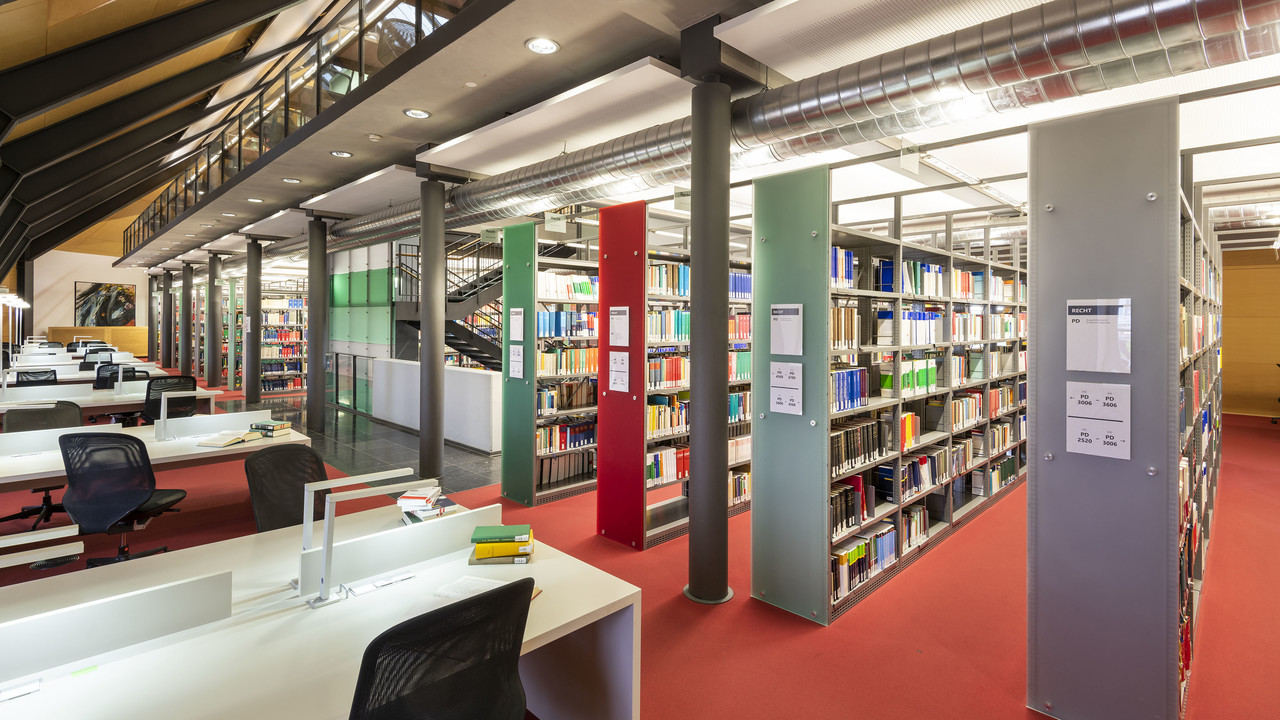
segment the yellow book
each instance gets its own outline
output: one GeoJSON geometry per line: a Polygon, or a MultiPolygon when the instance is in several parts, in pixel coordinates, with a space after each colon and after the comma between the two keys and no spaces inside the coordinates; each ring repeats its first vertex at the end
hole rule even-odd
{"type": "Polygon", "coordinates": [[[475,558],[480,559],[521,555],[530,555],[534,549],[534,539],[531,532],[527,541],[475,543],[475,558]]]}

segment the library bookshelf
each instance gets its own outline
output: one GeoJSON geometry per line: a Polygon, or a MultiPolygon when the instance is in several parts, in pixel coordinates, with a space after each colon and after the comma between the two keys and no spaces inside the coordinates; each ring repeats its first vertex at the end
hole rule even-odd
{"type": "Polygon", "coordinates": [[[503,232],[503,353],[502,496],[530,507],[593,491],[596,487],[596,414],[598,298],[597,265],[594,261],[549,257],[538,254],[535,223],[507,226],[503,232]]]}
{"type": "Polygon", "coordinates": [[[1007,241],[998,246],[988,233],[971,240],[949,231],[902,239],[900,202],[894,237],[831,223],[830,168],[818,167],[754,181],[754,377],[754,464],[752,596],[826,626],[1025,479],[1026,355],[1026,243],[1007,241]]]}
{"type": "Polygon", "coordinates": [[[1181,718],[1195,653],[1195,637],[1221,457],[1221,250],[1215,237],[1202,233],[1188,199],[1179,191],[1182,178],[1178,98],[1167,98],[1030,126],[1032,257],[1031,420],[1029,427],[1030,489],[1028,495],[1028,706],[1065,718],[1181,718]],[[1096,321],[1093,332],[1074,330],[1077,310],[1115,307],[1114,320],[1096,321]],[[1115,410],[1094,409],[1079,400],[1083,389],[1093,401],[1100,390],[1118,399],[1115,410]],[[1118,445],[1097,444],[1110,435],[1118,445]]]}
{"type": "MultiPolygon", "coordinates": [[[[262,291],[260,327],[261,339],[260,364],[261,389],[264,393],[297,392],[306,388],[307,296],[305,285],[297,281],[267,285],[262,291]]],[[[221,374],[229,389],[243,388],[244,358],[244,311],[243,280],[228,277],[225,282],[222,304],[221,374]]]]}
{"type": "MultiPolygon", "coordinates": [[[[599,425],[601,441],[611,449],[600,457],[600,484],[597,496],[597,533],[641,551],[688,533],[688,519],[689,447],[698,441],[689,433],[690,371],[690,299],[689,258],[686,253],[650,246],[650,208],[642,200],[600,210],[601,366],[599,425]]],[[[751,508],[751,346],[749,312],[750,279],[744,263],[731,270],[730,320],[726,340],[729,380],[729,470],[724,482],[731,517],[751,508]]]]}

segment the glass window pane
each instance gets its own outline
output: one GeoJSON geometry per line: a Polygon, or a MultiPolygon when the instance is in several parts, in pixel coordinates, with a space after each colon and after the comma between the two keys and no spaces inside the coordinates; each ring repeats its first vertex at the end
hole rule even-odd
{"type": "Polygon", "coordinates": [[[413,2],[387,2],[387,0],[365,0],[365,32],[363,36],[364,50],[364,71],[367,76],[375,74],[414,45],[416,41],[415,8],[413,2]],[[379,12],[383,13],[379,16],[374,15],[379,12]]]}
{"type": "Polygon", "coordinates": [[[207,155],[209,159],[209,189],[214,190],[222,184],[223,179],[222,175],[223,171],[222,152],[222,138],[220,136],[213,139],[209,144],[207,148],[207,155]]]}
{"type": "Polygon", "coordinates": [[[292,132],[304,125],[315,116],[315,59],[316,47],[313,45],[308,47],[289,69],[289,122],[288,131],[292,132]]]}
{"type": "Polygon", "coordinates": [[[235,176],[240,169],[238,135],[238,123],[232,121],[223,134],[223,142],[224,152],[222,157],[223,165],[223,178],[229,179],[235,176]]]}
{"type": "Polygon", "coordinates": [[[242,131],[241,144],[241,166],[246,167],[256,160],[260,155],[261,149],[258,135],[260,118],[258,102],[256,98],[251,104],[241,115],[241,127],[242,131]]]}
{"type": "Polygon", "coordinates": [[[263,97],[263,119],[260,135],[263,153],[278,145],[284,138],[286,133],[285,124],[284,80],[282,76],[271,84],[263,97]]]}
{"type": "Polygon", "coordinates": [[[340,20],[322,35],[320,46],[320,111],[326,109],[356,88],[359,83],[359,46],[355,41],[359,35],[359,3],[352,3],[343,14],[340,20]]]}

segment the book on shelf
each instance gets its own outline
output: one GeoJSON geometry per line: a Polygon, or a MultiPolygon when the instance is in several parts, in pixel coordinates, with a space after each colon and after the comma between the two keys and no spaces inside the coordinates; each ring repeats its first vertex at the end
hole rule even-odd
{"type": "Polygon", "coordinates": [[[594,338],[598,336],[598,314],[594,312],[550,311],[536,311],[535,316],[535,329],[537,338],[558,337],[571,337],[594,338]]]}
{"type": "Polygon", "coordinates": [[[543,271],[539,271],[537,275],[538,289],[538,297],[557,300],[591,302],[595,302],[598,297],[598,277],[575,274],[566,274],[543,271]]]}
{"type": "Polygon", "coordinates": [[[569,411],[579,408],[593,408],[597,403],[597,380],[592,378],[577,380],[571,380],[549,383],[538,388],[536,392],[536,407],[539,415],[544,415],[569,411]]]}
{"type": "Polygon", "coordinates": [[[537,458],[537,478],[535,488],[539,490],[550,489],[556,485],[571,480],[586,480],[595,475],[596,465],[596,453],[591,450],[575,453],[570,453],[553,457],[537,458]]]}
{"type": "Polygon", "coordinates": [[[833,306],[829,309],[831,314],[830,325],[830,345],[832,349],[841,350],[859,350],[860,334],[858,308],[854,306],[833,306]]]}
{"type": "Polygon", "coordinates": [[[945,268],[941,265],[908,260],[903,262],[902,292],[909,294],[939,297],[945,295],[943,278],[945,273],[945,268]]]}
{"type": "Polygon", "coordinates": [[[831,476],[835,477],[889,454],[892,440],[890,425],[892,421],[890,413],[883,413],[877,418],[854,418],[843,420],[832,426],[830,433],[830,450],[831,476]]]}
{"type": "Polygon", "coordinates": [[[196,443],[199,447],[226,447],[237,444],[250,442],[264,438],[263,433],[253,430],[248,431],[234,430],[226,430],[202,439],[196,443]]]}
{"type": "Polygon", "coordinates": [[[738,471],[730,471],[728,477],[728,503],[731,505],[740,504],[749,501],[751,496],[751,474],[750,470],[742,470],[738,471]]]}
{"type": "Polygon", "coordinates": [[[648,341],[652,343],[673,342],[688,342],[690,338],[690,312],[686,310],[660,309],[662,310],[651,310],[646,313],[646,334],[648,341]]]}
{"type": "Polygon", "coordinates": [[[594,445],[596,441],[596,423],[593,419],[582,421],[558,423],[535,427],[535,445],[538,455],[564,451],[582,447],[594,445]]]}
{"type": "Polygon", "coordinates": [[[735,272],[731,271],[729,278],[729,296],[731,300],[735,300],[744,301],[752,299],[752,274],[745,272],[735,272]]]}
{"type": "Polygon", "coordinates": [[[651,449],[645,453],[645,486],[650,487],[671,483],[688,479],[689,475],[689,446],[685,444],[681,444],[651,449]]]}
{"type": "Polygon", "coordinates": [[[655,263],[649,265],[647,269],[648,276],[647,293],[653,295],[662,295],[676,297],[688,297],[690,285],[690,268],[688,264],[676,263],[655,263]]]}

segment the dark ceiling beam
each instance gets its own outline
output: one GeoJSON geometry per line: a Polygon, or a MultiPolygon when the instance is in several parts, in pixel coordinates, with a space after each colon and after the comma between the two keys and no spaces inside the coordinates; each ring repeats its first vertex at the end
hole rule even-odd
{"type": "Polygon", "coordinates": [[[24,207],[21,203],[14,202],[0,213],[0,278],[3,278],[16,263],[25,247],[25,233],[27,226],[19,220],[24,207]]]}
{"type": "MultiPolygon", "coordinates": [[[[183,170],[183,164],[187,158],[183,158],[180,162],[167,165],[105,199],[63,224],[37,233],[34,227],[28,229],[25,257],[33,259],[57,247],[150,191],[154,191],[179,175],[183,170]]],[[[117,185],[122,187],[127,180],[117,185]]]]}
{"type": "Polygon", "coordinates": [[[31,208],[24,212],[23,220],[29,223],[28,236],[32,238],[38,237],[80,216],[89,208],[115,195],[123,188],[135,185],[167,165],[157,161],[152,161],[117,178],[114,182],[96,186],[78,202],[62,207],[34,222],[25,215],[31,208]]]}
{"type": "Polygon", "coordinates": [[[120,161],[84,176],[69,186],[37,202],[28,204],[21,219],[33,227],[54,216],[60,216],[66,219],[75,215],[77,208],[82,208],[86,203],[86,199],[105,188],[110,187],[137,171],[154,167],[179,148],[180,137],[176,134],[167,141],[155,144],[120,161]]]}
{"type": "MultiPolygon", "coordinates": [[[[245,61],[246,50],[241,49],[55,124],[13,140],[0,146],[0,210],[13,194],[23,176],[40,170],[92,147],[120,128],[134,125],[217,87],[235,76],[293,50],[311,40],[313,36],[306,36],[245,61]]],[[[252,89],[205,109],[206,116],[213,114],[253,93],[252,89]]]]}
{"type": "MultiPolygon", "coordinates": [[[[12,124],[81,97],[202,45],[221,36],[262,20],[301,2],[297,0],[238,0],[231,2],[209,0],[42,57],[0,72],[0,111],[12,124]]],[[[7,128],[0,135],[0,141],[7,137],[7,128]]]]}

